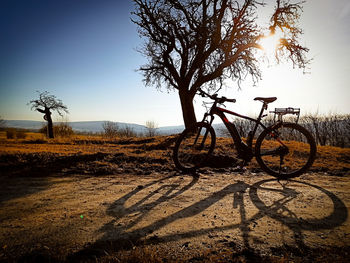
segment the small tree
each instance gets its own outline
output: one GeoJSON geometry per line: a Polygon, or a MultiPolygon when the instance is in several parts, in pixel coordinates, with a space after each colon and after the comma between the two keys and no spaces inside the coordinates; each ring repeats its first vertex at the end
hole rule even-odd
{"type": "Polygon", "coordinates": [[[109,137],[107,138],[112,138],[118,136],[119,128],[116,122],[107,121],[102,124],[102,127],[104,131],[104,136],[109,137]]]}
{"type": "Polygon", "coordinates": [[[43,118],[47,121],[48,137],[50,138],[54,138],[52,116],[51,118],[52,111],[56,111],[60,116],[63,116],[62,112],[64,112],[68,113],[68,111],[67,106],[64,105],[62,101],[56,98],[56,96],[49,94],[48,90],[43,92],[39,93],[39,99],[33,100],[32,100],[27,104],[32,106],[31,107],[32,111],[33,109],[39,112],[44,114],[43,118]]]}
{"type": "Polygon", "coordinates": [[[152,137],[156,135],[158,127],[158,124],[156,122],[152,121],[146,121],[147,136],[152,137]]]}
{"type": "Polygon", "coordinates": [[[126,125],[126,126],[118,131],[118,135],[121,137],[125,137],[128,138],[133,137],[137,137],[137,133],[134,130],[132,126],[128,125],[126,125]]]}

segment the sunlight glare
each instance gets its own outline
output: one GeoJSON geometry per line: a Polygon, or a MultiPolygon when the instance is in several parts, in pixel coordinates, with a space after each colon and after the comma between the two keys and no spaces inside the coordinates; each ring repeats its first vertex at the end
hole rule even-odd
{"type": "Polygon", "coordinates": [[[260,44],[267,56],[273,55],[275,54],[277,46],[278,46],[282,37],[282,34],[277,32],[276,32],[268,35],[260,40],[260,44]]]}

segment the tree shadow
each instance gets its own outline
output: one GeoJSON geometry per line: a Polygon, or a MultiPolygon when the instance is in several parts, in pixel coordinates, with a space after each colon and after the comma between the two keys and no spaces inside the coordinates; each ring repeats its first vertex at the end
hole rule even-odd
{"type": "MultiPolygon", "coordinates": [[[[34,154],[30,153],[26,154],[5,154],[0,157],[1,176],[21,176],[25,175],[27,178],[28,176],[43,177],[52,176],[53,174],[61,172],[65,169],[73,169],[70,173],[76,172],[77,168],[76,169],[77,164],[81,163],[85,163],[95,161],[102,160],[108,155],[103,153],[99,152],[92,154],[80,154],[68,155],[66,156],[53,153],[42,153],[34,154]]],[[[118,157],[118,153],[113,156],[118,157]]]]}
{"type": "Polygon", "coordinates": [[[263,217],[269,217],[278,221],[293,232],[295,243],[298,249],[307,249],[303,239],[303,230],[315,231],[336,228],[348,219],[348,211],[344,203],[333,193],[316,185],[296,180],[289,180],[281,182],[276,179],[263,180],[250,185],[242,181],[238,181],[210,194],[209,196],[164,217],[160,217],[147,225],[135,229],[135,225],[148,215],[152,213],[156,207],[163,203],[167,203],[191,189],[198,181],[198,177],[192,177],[192,180],[184,185],[173,183],[169,180],[179,175],[175,175],[159,179],[142,186],[136,188],[115,201],[107,210],[107,214],[116,218],[103,226],[100,230],[104,235],[92,245],[70,256],[69,260],[79,260],[93,256],[98,257],[103,256],[105,250],[118,251],[125,249],[131,249],[139,245],[153,245],[195,237],[226,230],[239,230],[243,241],[244,250],[254,250],[251,246],[251,235],[253,231],[250,226],[263,217]],[[233,195],[233,208],[238,209],[240,222],[219,226],[196,229],[185,229],[180,233],[168,233],[160,237],[152,233],[169,225],[177,220],[194,217],[229,195],[233,195]],[[298,184],[304,187],[314,188],[329,198],[333,204],[333,211],[326,217],[315,219],[306,219],[300,218],[286,205],[300,194],[297,190],[290,186],[291,183],[298,184]],[[278,197],[266,204],[259,195],[259,191],[267,191],[278,193],[278,197]],[[258,210],[253,216],[248,216],[245,200],[248,197],[258,210]],[[149,193],[128,207],[127,202],[137,194],[145,190],[149,193]],[[136,218],[126,224],[117,224],[118,220],[136,212],[136,218]],[[150,201],[157,193],[160,197],[150,201]],[[270,186],[277,183],[280,187],[270,186]]]}
{"type": "Polygon", "coordinates": [[[48,188],[52,184],[47,178],[43,177],[38,178],[28,177],[18,177],[4,176],[0,176],[0,205],[7,201],[17,198],[22,197],[42,191],[48,188]]]}

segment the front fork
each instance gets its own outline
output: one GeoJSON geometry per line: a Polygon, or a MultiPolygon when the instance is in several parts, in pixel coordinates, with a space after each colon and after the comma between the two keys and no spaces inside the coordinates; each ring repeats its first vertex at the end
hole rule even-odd
{"type": "MultiPolygon", "coordinates": [[[[203,118],[202,121],[203,123],[207,123],[210,128],[212,124],[214,119],[214,116],[207,113],[205,113],[203,118]],[[210,116],[210,120],[208,122],[207,117],[210,116]]],[[[202,150],[204,147],[205,142],[207,138],[209,131],[209,129],[206,129],[206,131],[204,135],[201,143],[200,144],[198,149],[196,150],[202,150]]],[[[197,143],[201,133],[202,128],[201,126],[197,133],[197,135],[194,142],[193,146],[195,147],[197,143]]]]}

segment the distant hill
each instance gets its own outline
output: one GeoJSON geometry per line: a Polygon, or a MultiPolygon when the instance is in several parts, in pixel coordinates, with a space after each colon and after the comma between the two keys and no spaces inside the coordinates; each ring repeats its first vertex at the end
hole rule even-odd
{"type": "Polygon", "coordinates": [[[45,125],[45,122],[39,121],[21,120],[5,120],[5,125],[6,127],[15,128],[26,129],[35,130],[39,129],[45,125]]]}
{"type": "MultiPolygon", "coordinates": [[[[102,126],[105,121],[84,121],[82,122],[67,122],[75,131],[82,132],[91,132],[95,133],[104,131],[102,126]]],[[[26,129],[37,130],[44,126],[46,122],[39,121],[21,120],[6,120],[5,123],[6,127],[26,129]]],[[[183,124],[179,126],[171,126],[159,127],[156,131],[160,134],[173,134],[180,133],[184,128],[183,124]]],[[[127,123],[116,122],[118,126],[122,129],[128,126],[133,129],[137,133],[145,133],[147,130],[145,126],[143,125],[127,123]]]]}

